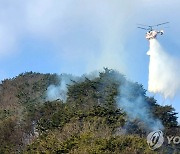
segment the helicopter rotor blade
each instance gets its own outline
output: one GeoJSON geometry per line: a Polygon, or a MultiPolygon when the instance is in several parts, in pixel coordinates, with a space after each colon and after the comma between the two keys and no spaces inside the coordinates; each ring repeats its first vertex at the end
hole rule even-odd
{"type": "Polygon", "coordinates": [[[158,26],[170,23],[168,22],[164,22],[166,23],[156,24],[158,25],[153,25],[152,27],[158,26]]]}
{"type": "Polygon", "coordinates": [[[144,30],[149,30],[146,28],[140,27],[136,27],[144,30]]]}
{"type": "Polygon", "coordinates": [[[141,24],[136,24],[138,25],[146,27],[150,27],[152,26],[141,24]]]}

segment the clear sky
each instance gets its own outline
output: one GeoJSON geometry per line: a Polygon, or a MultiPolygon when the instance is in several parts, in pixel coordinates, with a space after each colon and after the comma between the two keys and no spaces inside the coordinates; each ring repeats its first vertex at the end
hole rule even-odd
{"type": "MultiPolygon", "coordinates": [[[[145,38],[145,31],[136,28],[138,23],[147,24],[149,25],[169,21],[169,28],[164,28],[165,35],[157,37],[160,43],[169,54],[180,59],[180,17],[180,0],[101,0],[15,0],[0,0],[0,79],[13,77],[25,71],[32,71],[44,73],[69,73],[79,75],[93,71],[104,67],[114,68],[125,74],[128,79],[142,83],[147,90],[149,57],[146,54],[149,47],[149,43],[145,38]]],[[[180,112],[180,96],[176,95],[175,99],[165,101],[157,94],[148,93],[148,95],[153,96],[158,100],[160,104],[172,104],[176,111],[180,112]]]]}

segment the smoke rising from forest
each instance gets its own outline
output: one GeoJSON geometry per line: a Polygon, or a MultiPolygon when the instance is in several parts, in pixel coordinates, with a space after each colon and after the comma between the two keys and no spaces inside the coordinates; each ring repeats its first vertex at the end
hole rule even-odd
{"type": "Polygon", "coordinates": [[[125,81],[119,88],[119,93],[117,97],[117,103],[119,107],[125,111],[129,119],[132,121],[137,119],[145,124],[145,128],[150,131],[162,129],[164,128],[160,120],[154,118],[145,97],[145,92],[142,87],[141,87],[137,84],[132,84],[131,82],[125,81]]]}
{"type": "MultiPolygon", "coordinates": [[[[145,95],[146,95],[146,91],[139,84],[131,82],[125,79],[125,77],[119,73],[113,73],[115,74],[111,74],[111,80],[115,81],[116,83],[120,83],[120,85],[117,90],[118,90],[117,96],[115,96],[116,103],[119,108],[126,112],[127,116],[131,121],[138,120],[142,122],[147,130],[152,130],[163,129],[163,126],[160,120],[154,118],[149,108],[145,95]]],[[[92,80],[99,76],[96,71],[96,73],[87,74],[80,77],[71,76],[64,74],[59,76],[59,84],[57,85],[51,85],[48,87],[47,94],[47,100],[51,101],[59,99],[63,101],[64,102],[66,102],[68,96],[67,95],[68,89],[67,85],[72,85],[75,83],[79,83],[84,82],[87,78],[91,80],[92,80]]],[[[105,82],[103,86],[101,82],[101,86],[105,88],[107,86],[105,82]]],[[[99,89],[100,87],[96,88],[99,89]]]]}
{"type": "Polygon", "coordinates": [[[62,74],[58,76],[58,83],[57,85],[51,84],[48,88],[46,92],[46,100],[49,101],[53,101],[59,99],[63,101],[64,102],[66,102],[68,89],[68,85],[72,85],[77,82],[78,83],[82,82],[87,78],[91,80],[97,77],[98,77],[98,73],[99,72],[95,71],[88,74],[85,74],[80,77],[66,74],[62,74]]]}
{"type": "Polygon", "coordinates": [[[58,83],[57,85],[51,84],[48,88],[46,94],[46,100],[49,101],[53,101],[59,99],[63,101],[64,102],[65,102],[67,98],[67,94],[68,90],[67,85],[71,85],[74,83],[71,81],[77,81],[78,79],[77,77],[65,74],[62,74],[58,76],[58,83]]]}

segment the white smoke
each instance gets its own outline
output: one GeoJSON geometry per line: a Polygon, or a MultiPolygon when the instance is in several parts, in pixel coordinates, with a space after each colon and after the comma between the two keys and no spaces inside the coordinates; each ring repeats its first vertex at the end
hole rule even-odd
{"type": "Polygon", "coordinates": [[[156,93],[160,93],[165,99],[168,98],[173,98],[175,95],[180,89],[180,68],[179,70],[180,61],[174,57],[170,56],[169,54],[165,52],[159,43],[156,39],[152,39],[151,41],[150,39],[150,48],[148,52],[147,53],[150,57],[149,69],[149,73],[148,90],[151,92],[156,93]]]}
{"type": "Polygon", "coordinates": [[[122,83],[120,87],[119,88],[119,94],[117,98],[118,106],[126,112],[130,121],[133,121],[137,119],[144,123],[146,128],[147,129],[152,131],[155,130],[161,129],[162,130],[164,128],[160,120],[154,118],[150,110],[149,106],[143,93],[144,93],[143,89],[139,87],[138,89],[138,84],[135,86],[136,85],[131,83],[127,81],[123,83],[122,83]]]}
{"type": "MultiPolygon", "coordinates": [[[[146,128],[150,130],[164,129],[163,128],[163,126],[160,120],[154,118],[149,108],[149,106],[146,100],[145,93],[144,89],[138,84],[133,83],[125,80],[125,77],[119,74],[115,74],[117,75],[114,75],[114,80],[115,80],[120,83],[121,83],[119,88],[118,91],[119,92],[117,97],[116,98],[117,103],[118,107],[122,109],[127,113],[129,120],[133,120],[132,121],[137,119],[144,123],[146,128]]],[[[87,79],[92,80],[99,76],[99,73],[96,71],[89,74],[85,74],[80,77],[76,77],[71,75],[63,74],[59,76],[59,85],[51,85],[48,87],[47,94],[47,100],[51,101],[59,99],[63,101],[64,102],[66,102],[68,96],[67,95],[68,89],[67,85],[72,85],[76,83],[80,83],[85,81],[87,79]]]]}
{"type": "Polygon", "coordinates": [[[97,77],[99,76],[99,75],[98,71],[95,71],[88,74],[85,74],[80,77],[75,76],[66,74],[61,74],[59,77],[59,84],[57,85],[52,84],[47,88],[46,95],[46,100],[49,101],[53,101],[58,99],[64,101],[62,102],[66,102],[67,99],[68,85],[72,85],[77,82],[77,83],[82,82],[86,79],[92,80],[97,77]]]}
{"type": "Polygon", "coordinates": [[[53,101],[59,99],[63,101],[64,102],[66,101],[67,97],[67,88],[66,83],[63,79],[60,84],[61,85],[55,86],[57,85],[50,85],[47,90],[47,100],[49,101],[53,101]]]}
{"type": "Polygon", "coordinates": [[[67,84],[70,83],[70,79],[67,77],[62,75],[60,78],[60,80],[59,85],[50,85],[47,90],[47,95],[46,99],[49,101],[53,101],[59,99],[63,101],[64,102],[66,101],[67,97],[67,93],[68,89],[67,88],[67,84]]]}

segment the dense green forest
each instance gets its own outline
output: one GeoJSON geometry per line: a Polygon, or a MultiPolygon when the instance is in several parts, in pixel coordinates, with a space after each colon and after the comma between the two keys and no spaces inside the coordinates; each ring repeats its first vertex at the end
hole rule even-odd
{"type": "MultiPolygon", "coordinates": [[[[155,119],[159,119],[164,127],[163,131],[165,135],[176,135],[180,136],[180,128],[177,121],[177,114],[172,106],[160,106],[155,99],[146,95],[146,91],[141,84],[128,81],[125,76],[115,71],[106,68],[103,72],[100,72],[98,76],[94,78],[82,77],[80,81],[71,79],[71,83],[66,85],[68,90],[66,101],[59,99],[48,101],[46,96],[48,87],[51,85],[58,85],[61,81],[61,75],[53,74],[45,74],[30,72],[23,73],[11,79],[4,79],[0,85],[0,153],[30,153],[75,153],[79,154],[94,153],[123,153],[127,154],[144,153],[180,153],[180,145],[169,144],[165,141],[162,147],[153,151],[149,149],[146,139],[147,134],[152,130],[147,128],[146,123],[137,117],[132,119],[126,111],[121,106],[121,98],[117,103],[117,96],[120,97],[119,90],[125,82],[131,85],[131,93],[124,91],[126,100],[131,100],[130,103],[136,103],[135,99],[139,97],[143,98],[145,104],[148,108],[152,117],[155,119]]],[[[71,78],[73,75],[67,75],[65,76],[71,78]]]]}

